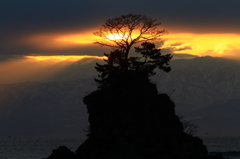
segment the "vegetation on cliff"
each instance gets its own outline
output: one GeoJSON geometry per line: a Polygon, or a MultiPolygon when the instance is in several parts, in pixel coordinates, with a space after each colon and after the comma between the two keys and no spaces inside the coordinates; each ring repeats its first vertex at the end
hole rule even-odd
{"type": "Polygon", "coordinates": [[[100,79],[95,79],[99,86],[98,90],[96,90],[84,97],[84,103],[87,107],[89,115],[89,130],[88,139],[77,149],[75,158],[80,159],[158,159],[206,159],[212,157],[207,157],[207,151],[206,147],[198,137],[194,137],[184,132],[184,128],[179,118],[175,113],[175,105],[168,95],[158,93],[157,89],[155,84],[151,83],[149,77],[155,74],[154,70],[157,68],[166,72],[170,72],[169,62],[172,57],[170,54],[162,55],[160,49],[156,49],[154,43],[149,42],[158,39],[166,30],[158,30],[160,23],[153,19],[140,15],[129,14],[108,20],[99,31],[94,34],[104,38],[108,42],[95,42],[103,46],[107,46],[115,49],[109,54],[104,54],[107,58],[104,65],[97,64],[96,69],[99,73],[100,79]],[[129,56],[130,50],[133,45],[141,42],[141,47],[135,47],[135,52],[140,54],[140,56],[129,56]],[[138,35],[132,34],[137,31],[138,35]]]}

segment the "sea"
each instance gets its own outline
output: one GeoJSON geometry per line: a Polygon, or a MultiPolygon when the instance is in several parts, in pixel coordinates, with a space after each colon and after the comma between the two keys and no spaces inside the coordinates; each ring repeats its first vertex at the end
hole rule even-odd
{"type": "MultiPolygon", "coordinates": [[[[6,136],[2,136],[0,139],[0,159],[40,159],[47,158],[51,153],[53,149],[57,149],[60,146],[67,146],[70,150],[74,152],[87,138],[84,136],[56,137],[35,137],[37,136],[32,137],[26,136],[28,137],[6,136]]],[[[205,134],[203,135],[195,135],[202,139],[204,144],[206,145],[209,152],[209,154],[214,154],[221,153],[225,159],[240,159],[240,135],[215,135],[205,134]]]]}

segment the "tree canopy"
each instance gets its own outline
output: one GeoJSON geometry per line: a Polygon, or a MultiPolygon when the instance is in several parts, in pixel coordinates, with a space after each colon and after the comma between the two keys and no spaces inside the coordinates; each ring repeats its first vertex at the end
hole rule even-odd
{"type": "Polygon", "coordinates": [[[139,43],[152,41],[160,39],[162,35],[166,33],[165,29],[160,29],[159,27],[161,23],[156,20],[145,16],[146,15],[139,15],[130,14],[126,15],[122,15],[122,16],[107,20],[98,31],[94,32],[94,35],[98,36],[104,39],[102,40],[104,41],[98,41],[94,43],[99,45],[104,46],[110,47],[114,49],[118,49],[125,53],[124,54],[125,59],[127,59],[131,47],[135,44],[139,43]]]}
{"type": "Polygon", "coordinates": [[[145,80],[149,80],[150,76],[155,74],[154,69],[157,68],[166,72],[169,72],[171,68],[168,66],[170,61],[172,57],[170,54],[164,55],[161,54],[161,49],[155,48],[155,44],[150,42],[155,40],[159,40],[166,31],[164,30],[160,30],[158,27],[161,23],[154,19],[147,17],[143,15],[137,15],[129,14],[127,15],[123,15],[119,17],[107,20],[105,24],[100,28],[98,32],[94,32],[94,34],[103,38],[103,41],[99,41],[94,43],[100,45],[109,47],[114,49],[109,54],[103,53],[108,58],[104,61],[107,63],[102,65],[97,63],[96,70],[100,73],[99,75],[100,79],[95,79],[95,81],[99,83],[99,88],[104,87],[114,83],[118,83],[121,81],[127,81],[130,79],[145,80]],[[141,46],[135,47],[135,52],[139,55],[135,56],[129,56],[129,52],[132,46],[137,43],[141,43],[141,46]]]}

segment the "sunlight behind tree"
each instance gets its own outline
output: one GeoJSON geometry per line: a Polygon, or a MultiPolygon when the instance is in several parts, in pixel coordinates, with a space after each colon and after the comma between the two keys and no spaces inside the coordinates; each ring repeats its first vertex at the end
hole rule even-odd
{"type": "Polygon", "coordinates": [[[101,37],[104,40],[100,41],[96,41],[95,44],[99,44],[101,46],[106,46],[114,49],[118,49],[124,52],[125,57],[125,61],[128,57],[128,55],[131,48],[134,44],[152,41],[161,40],[161,36],[167,33],[164,29],[160,29],[158,25],[162,24],[155,19],[150,18],[143,15],[137,15],[129,14],[127,15],[122,15],[122,16],[107,20],[98,31],[94,32],[94,35],[101,37]]]}
{"type": "Polygon", "coordinates": [[[137,15],[130,14],[126,15],[122,15],[122,16],[107,20],[104,25],[100,28],[98,32],[94,32],[94,35],[101,37],[104,41],[98,41],[94,43],[101,46],[105,46],[109,47],[113,49],[109,54],[104,53],[107,59],[103,60],[107,63],[105,64],[100,64],[96,63],[95,69],[101,74],[97,75],[101,78],[95,80],[98,84],[99,88],[107,87],[112,84],[128,82],[129,81],[150,81],[149,77],[155,74],[155,68],[167,72],[168,72],[172,69],[169,66],[169,62],[172,58],[171,54],[161,55],[161,49],[155,48],[155,44],[150,42],[161,40],[162,35],[166,33],[166,31],[159,28],[160,23],[155,19],[150,18],[143,15],[137,15]],[[141,43],[141,47],[135,47],[135,56],[129,56],[130,48],[135,44],[141,43]]]}

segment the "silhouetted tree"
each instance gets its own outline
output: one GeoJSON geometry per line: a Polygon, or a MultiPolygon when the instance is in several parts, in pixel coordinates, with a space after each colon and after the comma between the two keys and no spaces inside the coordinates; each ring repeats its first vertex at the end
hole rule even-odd
{"type": "Polygon", "coordinates": [[[132,78],[141,78],[146,80],[150,79],[148,77],[155,74],[154,69],[158,67],[161,70],[168,72],[171,70],[168,64],[172,57],[170,54],[165,55],[161,55],[161,49],[156,49],[154,44],[148,41],[159,40],[160,38],[167,31],[159,29],[160,22],[157,22],[155,19],[149,18],[143,15],[138,15],[128,14],[112,19],[107,20],[105,24],[100,28],[98,32],[94,32],[95,35],[102,37],[105,41],[99,41],[94,43],[97,44],[115,49],[109,54],[103,53],[108,58],[105,60],[106,64],[102,65],[97,63],[96,70],[100,73],[99,77],[102,79],[95,79],[95,81],[99,83],[99,87],[104,87],[122,80],[132,78]],[[141,56],[129,56],[129,52],[131,47],[135,44],[140,43],[141,41],[141,47],[135,47],[135,52],[141,56]]]}
{"type": "Polygon", "coordinates": [[[168,72],[172,69],[168,66],[172,56],[169,54],[165,55],[161,55],[161,49],[156,49],[154,44],[152,43],[147,42],[143,42],[140,47],[135,47],[135,52],[140,54],[140,56],[130,57],[129,58],[125,60],[124,57],[124,52],[118,49],[113,51],[108,54],[103,54],[108,58],[105,60],[103,60],[107,63],[102,65],[97,63],[96,70],[100,73],[99,76],[102,79],[95,79],[95,81],[99,83],[99,88],[104,87],[114,83],[122,82],[123,81],[127,81],[128,79],[149,80],[150,76],[155,74],[154,69],[157,68],[166,72],[168,72]],[[125,69],[125,65],[127,61],[127,69],[125,69]]]}
{"type": "MultiPolygon", "coordinates": [[[[96,32],[94,32],[94,35],[98,36],[104,39],[102,40],[104,41],[98,41],[94,43],[103,46],[105,46],[120,50],[123,54],[124,59],[126,63],[128,58],[129,52],[132,46],[137,43],[148,42],[154,40],[159,40],[162,35],[166,33],[166,31],[159,28],[159,25],[162,24],[155,19],[154,19],[141,15],[127,14],[129,15],[122,15],[122,16],[107,20],[103,26],[96,32]]],[[[127,65],[125,68],[127,69],[127,65]]]]}

